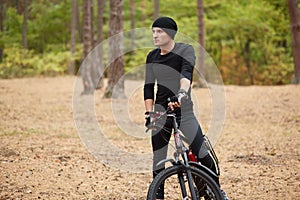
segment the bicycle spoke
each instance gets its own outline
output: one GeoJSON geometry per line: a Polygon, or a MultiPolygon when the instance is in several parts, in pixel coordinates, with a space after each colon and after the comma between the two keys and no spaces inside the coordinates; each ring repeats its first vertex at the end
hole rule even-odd
{"type": "MultiPolygon", "coordinates": [[[[188,199],[192,199],[191,193],[189,187],[187,173],[180,171],[178,167],[173,167],[174,169],[166,172],[160,177],[156,180],[160,180],[154,183],[155,185],[160,184],[163,180],[164,184],[164,199],[177,200],[188,199]]],[[[191,171],[193,182],[193,186],[196,193],[196,200],[220,200],[220,192],[218,188],[214,182],[208,177],[198,170],[193,169],[191,171]]],[[[155,187],[152,187],[153,191],[155,191],[155,187]]],[[[152,198],[147,198],[150,199],[152,198]]]]}

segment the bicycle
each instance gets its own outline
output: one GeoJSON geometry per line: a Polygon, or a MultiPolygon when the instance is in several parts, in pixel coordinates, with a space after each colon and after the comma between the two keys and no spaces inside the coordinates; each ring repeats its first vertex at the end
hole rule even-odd
{"type": "MultiPolygon", "coordinates": [[[[157,192],[162,184],[163,185],[165,198],[174,200],[178,199],[189,200],[187,199],[198,200],[202,199],[209,200],[223,200],[220,188],[212,178],[212,176],[219,176],[208,168],[200,163],[198,163],[190,148],[186,148],[184,144],[184,136],[180,133],[176,119],[176,114],[169,109],[164,112],[149,112],[150,117],[153,119],[149,127],[146,131],[147,133],[150,129],[157,128],[161,128],[164,126],[159,122],[163,121],[164,117],[169,117],[172,119],[173,127],[173,133],[175,145],[174,159],[170,158],[166,158],[158,163],[157,166],[170,162],[172,165],[159,173],[153,180],[149,187],[147,195],[147,200],[155,200],[157,192]]],[[[215,156],[214,152],[212,149],[208,140],[206,140],[208,147],[212,150],[211,153],[215,156]]]]}

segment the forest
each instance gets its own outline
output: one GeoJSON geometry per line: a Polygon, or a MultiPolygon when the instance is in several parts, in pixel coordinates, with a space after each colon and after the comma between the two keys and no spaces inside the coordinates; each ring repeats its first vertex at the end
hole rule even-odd
{"type": "MultiPolygon", "coordinates": [[[[112,9],[110,1],[56,0],[1,0],[0,39],[0,78],[15,78],[37,76],[53,76],[71,74],[76,74],[88,52],[98,44],[112,36],[109,23],[112,9]],[[86,2],[90,2],[90,33],[91,43],[87,51],[84,39],[86,34],[85,7],[86,2]]],[[[203,6],[204,10],[203,21],[204,34],[205,36],[203,45],[206,51],[212,58],[221,74],[225,84],[248,85],[279,85],[291,83],[295,74],[295,66],[293,56],[293,49],[288,1],[284,0],[203,0],[203,6]]],[[[121,13],[122,26],[120,31],[130,32],[133,45],[143,44],[147,40],[151,41],[151,33],[150,28],[153,21],[157,16],[171,16],[177,21],[180,32],[194,41],[198,41],[198,30],[197,1],[187,0],[188,1],[173,0],[155,1],[143,0],[122,1],[121,13]],[[131,31],[138,28],[149,29],[149,34],[139,35],[138,30],[134,36],[131,31]]],[[[133,53],[125,53],[123,62],[124,74],[128,73],[134,68],[144,63],[146,54],[150,49],[137,48],[133,53]]],[[[110,53],[105,50],[101,56],[101,67],[107,65],[110,53]]],[[[141,68],[136,77],[141,78],[143,73],[141,68]]],[[[104,76],[109,76],[109,72],[105,72],[104,76]]],[[[298,5],[298,18],[299,16],[299,3],[298,5]]]]}
{"type": "MultiPolygon", "coordinates": [[[[179,28],[175,38],[175,42],[188,42],[194,47],[197,58],[195,69],[205,74],[212,65],[221,81],[213,81],[213,77],[204,77],[209,87],[196,87],[197,72],[194,77],[191,97],[194,104],[194,112],[204,133],[211,141],[219,161],[221,186],[231,200],[241,200],[300,199],[300,91],[300,33],[299,0],[109,0],[0,0],[0,151],[0,199],[116,199],[145,200],[149,187],[153,179],[151,133],[145,132],[144,67],[147,53],[153,49],[151,25],[158,16],[168,16],[174,18],[179,28]],[[205,50],[205,59],[201,59],[203,55],[200,46],[205,50]],[[120,94],[120,98],[113,98],[120,94]]],[[[173,158],[175,148],[174,141],[170,141],[168,158],[173,158]]]]}

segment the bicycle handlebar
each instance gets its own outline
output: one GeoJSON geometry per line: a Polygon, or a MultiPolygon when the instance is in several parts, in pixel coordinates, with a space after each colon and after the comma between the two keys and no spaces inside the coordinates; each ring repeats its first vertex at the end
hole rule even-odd
{"type": "Polygon", "coordinates": [[[147,127],[146,132],[147,132],[151,129],[156,127],[155,122],[159,121],[163,117],[167,115],[168,116],[175,116],[175,114],[171,109],[169,106],[165,111],[161,112],[147,112],[144,114],[151,116],[149,117],[153,118],[153,122],[152,120],[150,123],[147,127]]]}

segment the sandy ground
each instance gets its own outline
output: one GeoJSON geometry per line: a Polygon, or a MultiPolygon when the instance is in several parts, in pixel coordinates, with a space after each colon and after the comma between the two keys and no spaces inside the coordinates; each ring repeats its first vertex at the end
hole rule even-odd
{"type": "MultiPolygon", "coordinates": [[[[75,77],[57,77],[55,78],[36,78],[5,80],[0,80],[0,111],[1,115],[0,124],[0,199],[145,199],[148,187],[151,180],[151,172],[134,172],[135,164],[130,172],[123,171],[121,165],[117,168],[101,161],[91,154],[86,142],[80,138],[74,122],[72,100],[75,77]]],[[[222,186],[231,199],[291,199],[295,200],[300,199],[300,86],[287,85],[285,86],[251,86],[247,87],[233,86],[225,86],[226,104],[226,113],[222,133],[217,142],[215,149],[220,161],[222,186]]],[[[142,152],[147,153],[151,150],[149,138],[136,138],[125,135],[116,123],[111,113],[111,99],[101,99],[102,91],[97,91],[95,97],[95,112],[104,132],[110,132],[106,139],[116,146],[129,152],[142,152]]],[[[211,107],[209,99],[209,93],[207,89],[195,89],[194,93],[199,105],[199,119],[205,132],[208,128],[211,117],[211,107]]],[[[131,121],[142,128],[143,120],[143,103],[140,88],[129,95],[128,105],[131,121]]],[[[141,82],[133,82],[127,81],[127,85],[141,84],[141,82]]]]}

